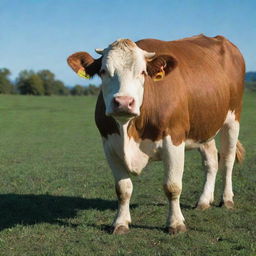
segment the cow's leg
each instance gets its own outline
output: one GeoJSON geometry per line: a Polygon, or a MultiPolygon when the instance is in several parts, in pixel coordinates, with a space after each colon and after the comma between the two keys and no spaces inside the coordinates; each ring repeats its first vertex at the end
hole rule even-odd
{"type": "Polygon", "coordinates": [[[215,140],[214,139],[209,142],[202,145],[199,149],[200,153],[201,153],[203,165],[205,167],[206,175],[206,179],[202,195],[201,195],[197,205],[197,208],[203,210],[209,208],[214,199],[214,193],[215,181],[218,168],[218,158],[217,149],[215,144],[215,140]]]}
{"type": "Polygon", "coordinates": [[[164,190],[169,202],[169,212],[167,220],[167,228],[169,233],[174,234],[186,231],[186,227],[184,223],[184,218],[181,211],[180,204],[180,196],[182,189],[182,180],[184,165],[185,143],[183,143],[177,146],[173,145],[170,136],[166,136],[163,141],[163,158],[165,170],[164,186],[164,190]]]}
{"type": "Polygon", "coordinates": [[[224,186],[223,201],[224,206],[229,209],[232,209],[234,205],[233,199],[234,193],[233,195],[232,182],[232,172],[235,159],[236,155],[236,146],[238,141],[239,129],[240,126],[238,121],[234,120],[230,121],[222,128],[221,133],[221,140],[220,163],[220,169],[222,170],[223,186],[224,186]]]}
{"type": "Polygon", "coordinates": [[[128,232],[129,230],[129,223],[131,223],[131,219],[129,206],[130,200],[132,194],[133,186],[127,170],[123,162],[115,153],[111,153],[107,151],[105,151],[107,158],[109,164],[113,174],[115,181],[115,188],[118,200],[118,211],[115,220],[113,224],[114,229],[113,233],[116,234],[123,234],[128,232]]]}

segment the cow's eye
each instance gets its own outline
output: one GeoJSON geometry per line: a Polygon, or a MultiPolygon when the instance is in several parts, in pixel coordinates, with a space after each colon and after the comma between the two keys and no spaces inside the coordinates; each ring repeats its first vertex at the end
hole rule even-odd
{"type": "Polygon", "coordinates": [[[99,73],[101,77],[102,76],[106,74],[106,70],[105,69],[101,69],[99,73]]]}
{"type": "Polygon", "coordinates": [[[143,70],[141,73],[141,75],[145,75],[144,76],[146,75],[146,71],[143,70]]]}

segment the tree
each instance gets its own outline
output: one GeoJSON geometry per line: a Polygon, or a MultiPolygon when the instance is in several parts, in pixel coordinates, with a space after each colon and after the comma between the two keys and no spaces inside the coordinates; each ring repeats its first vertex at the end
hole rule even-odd
{"type": "Polygon", "coordinates": [[[55,79],[55,75],[50,71],[46,69],[35,72],[31,70],[25,70],[21,71],[16,79],[15,84],[12,84],[8,77],[11,74],[9,70],[3,67],[0,71],[0,93],[16,93],[32,95],[70,95],[68,94],[77,95],[98,95],[101,88],[91,84],[86,87],[80,85],[76,85],[71,89],[65,86],[65,85],[62,81],[55,79]]]}
{"type": "Polygon", "coordinates": [[[23,70],[25,71],[21,71],[17,79],[17,87],[18,89],[21,94],[38,95],[44,95],[45,91],[42,79],[36,74],[32,71],[23,70]]]}
{"type": "Polygon", "coordinates": [[[90,85],[84,88],[84,95],[98,95],[100,90],[100,87],[98,87],[92,84],[88,84],[90,85]]]}
{"type": "Polygon", "coordinates": [[[14,93],[14,87],[12,83],[11,82],[8,77],[9,77],[11,73],[7,68],[4,68],[0,69],[0,94],[9,94],[14,93]]]}
{"type": "Polygon", "coordinates": [[[51,71],[47,70],[42,70],[38,72],[37,73],[37,74],[41,79],[43,82],[44,91],[45,95],[50,95],[55,94],[55,90],[54,86],[56,85],[55,82],[55,76],[51,71]]]}
{"type": "Polygon", "coordinates": [[[80,85],[75,85],[70,91],[72,95],[80,96],[84,95],[84,87],[80,85]]]}
{"type": "Polygon", "coordinates": [[[53,94],[60,95],[68,95],[69,93],[69,89],[65,87],[64,83],[63,82],[59,80],[55,80],[53,86],[53,94]]]}
{"type": "Polygon", "coordinates": [[[98,95],[100,90],[100,87],[98,87],[94,85],[90,84],[88,87],[89,93],[91,95],[98,95]]]}

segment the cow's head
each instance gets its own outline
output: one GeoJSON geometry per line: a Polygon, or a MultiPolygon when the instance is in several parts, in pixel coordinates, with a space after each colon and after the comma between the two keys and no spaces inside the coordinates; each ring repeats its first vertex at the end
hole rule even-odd
{"type": "Polygon", "coordinates": [[[72,55],[68,58],[68,63],[76,73],[84,73],[91,77],[97,74],[101,77],[102,83],[102,88],[103,96],[106,107],[106,116],[112,116],[120,122],[125,122],[136,116],[140,115],[140,110],[143,100],[145,77],[150,76],[153,80],[161,78],[166,75],[175,67],[176,63],[175,59],[171,56],[167,55],[156,56],[155,52],[147,52],[138,47],[135,43],[128,39],[119,39],[110,45],[105,50],[97,49],[95,51],[103,57],[94,60],[87,52],[79,52],[72,55]]]}

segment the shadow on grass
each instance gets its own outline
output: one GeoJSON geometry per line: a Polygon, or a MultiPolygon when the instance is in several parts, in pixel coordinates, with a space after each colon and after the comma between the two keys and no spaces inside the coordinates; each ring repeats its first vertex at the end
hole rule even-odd
{"type": "MultiPolygon", "coordinates": [[[[113,200],[108,200],[97,198],[90,198],[92,199],[78,197],[66,196],[40,195],[26,194],[0,194],[0,231],[4,229],[11,228],[19,224],[22,225],[33,225],[39,223],[45,223],[76,227],[76,224],[71,224],[64,219],[75,218],[79,210],[96,210],[101,211],[110,210],[117,211],[117,201],[113,200]]],[[[164,230],[160,227],[139,225],[131,225],[132,228],[137,229],[160,230],[164,230]]],[[[98,225],[94,224],[93,226],[108,233],[112,233],[112,227],[107,225],[98,225]]],[[[159,207],[166,207],[166,204],[155,204],[159,207]]],[[[192,207],[183,204],[183,208],[191,209],[192,207]]],[[[131,209],[137,207],[137,204],[131,204],[131,209]]]]}
{"type": "Polygon", "coordinates": [[[0,230],[13,227],[18,224],[27,225],[32,225],[38,223],[46,223],[64,225],[71,225],[60,219],[71,218],[75,218],[78,210],[97,210],[101,211],[110,210],[117,210],[117,202],[112,200],[106,200],[97,198],[91,199],[76,197],[61,196],[43,195],[36,195],[30,194],[26,195],[10,194],[0,194],[0,230]]]}
{"type": "MultiPolygon", "coordinates": [[[[129,225],[130,231],[132,231],[134,229],[152,230],[158,230],[156,231],[166,232],[166,228],[162,227],[154,226],[140,225],[133,224],[129,225]]],[[[101,230],[107,233],[112,234],[113,232],[113,228],[114,230],[113,226],[109,225],[102,225],[92,224],[94,225],[90,225],[90,226],[101,230]]]]}

